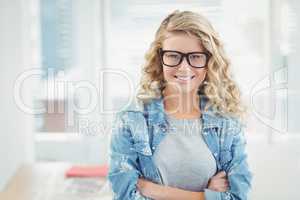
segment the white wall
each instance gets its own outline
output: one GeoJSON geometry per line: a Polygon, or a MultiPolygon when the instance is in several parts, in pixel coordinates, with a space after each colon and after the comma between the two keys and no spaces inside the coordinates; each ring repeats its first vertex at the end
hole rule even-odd
{"type": "Polygon", "coordinates": [[[18,109],[14,102],[13,91],[14,82],[18,74],[22,72],[28,65],[26,66],[28,59],[24,58],[30,57],[31,53],[25,48],[27,44],[24,39],[30,39],[25,35],[29,33],[26,28],[30,27],[25,22],[23,6],[20,0],[1,0],[0,3],[0,54],[0,88],[1,93],[0,104],[0,155],[0,192],[7,182],[14,173],[17,168],[23,163],[32,161],[32,151],[31,126],[31,117],[25,114],[18,109]],[[26,55],[23,53],[27,52],[26,55]]]}
{"type": "Polygon", "coordinates": [[[289,3],[294,15],[295,27],[291,34],[290,38],[291,44],[291,52],[288,58],[288,89],[289,94],[288,105],[289,105],[288,110],[288,130],[292,133],[300,134],[300,123],[297,123],[299,118],[300,106],[300,79],[299,81],[300,67],[299,68],[300,60],[299,54],[300,48],[300,37],[299,33],[300,29],[300,16],[299,12],[300,6],[300,2],[295,0],[288,0],[288,4],[289,3]]]}
{"type": "Polygon", "coordinates": [[[274,111],[273,119],[279,118],[269,127],[272,133],[269,138],[264,133],[260,133],[256,138],[249,134],[248,147],[250,165],[254,174],[253,187],[250,198],[255,200],[266,199],[278,200],[285,199],[300,199],[299,188],[300,170],[300,129],[298,117],[300,110],[299,101],[300,94],[299,67],[300,61],[299,57],[300,39],[299,33],[300,23],[299,19],[300,15],[296,12],[300,9],[300,2],[295,0],[272,0],[270,3],[271,14],[270,19],[270,53],[271,60],[270,67],[270,76],[284,67],[287,73],[278,78],[274,77],[274,86],[275,92],[286,91],[288,92],[271,98],[271,104],[278,104],[278,108],[283,107],[283,113],[279,109],[274,111]],[[290,10],[286,13],[289,18],[287,21],[279,21],[282,16],[282,10],[284,6],[288,6],[290,10]],[[290,45],[289,51],[282,49],[282,44],[283,40],[282,33],[290,45]],[[283,54],[287,55],[286,66],[283,60],[283,54]],[[282,83],[281,88],[276,86],[282,83]],[[281,34],[282,25],[284,27],[281,34]],[[286,122],[287,126],[284,125],[286,122]]]}
{"type": "MultiPolygon", "coordinates": [[[[91,96],[97,99],[97,107],[90,112],[85,114],[78,114],[79,124],[88,124],[84,127],[89,127],[88,134],[86,128],[72,134],[63,134],[56,136],[49,134],[42,133],[36,136],[35,147],[36,151],[35,158],[39,161],[45,160],[70,162],[74,163],[95,164],[102,164],[107,162],[108,154],[108,134],[97,130],[92,127],[96,127],[100,128],[99,124],[106,124],[104,116],[99,111],[100,105],[103,95],[89,94],[86,89],[85,94],[81,95],[80,91],[77,91],[76,96],[85,109],[88,107],[91,96]]],[[[74,26],[71,28],[75,31],[72,33],[73,37],[74,52],[73,65],[71,69],[65,72],[65,79],[79,83],[81,81],[88,81],[99,90],[100,83],[98,83],[97,76],[99,76],[99,71],[105,64],[104,60],[103,21],[104,9],[103,1],[95,0],[88,1],[82,0],[77,0],[72,2],[73,22],[74,26]]]]}

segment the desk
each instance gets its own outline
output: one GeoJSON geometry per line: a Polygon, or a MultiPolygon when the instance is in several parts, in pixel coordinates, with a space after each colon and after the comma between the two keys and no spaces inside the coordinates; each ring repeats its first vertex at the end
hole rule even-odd
{"type": "Polygon", "coordinates": [[[0,200],[76,200],[82,199],[95,200],[93,199],[102,200],[111,200],[112,198],[111,193],[107,189],[103,191],[107,182],[105,177],[101,178],[65,178],[64,174],[67,169],[71,167],[71,164],[65,163],[37,163],[32,165],[24,165],[19,168],[6,187],[0,194],[0,200]]]}

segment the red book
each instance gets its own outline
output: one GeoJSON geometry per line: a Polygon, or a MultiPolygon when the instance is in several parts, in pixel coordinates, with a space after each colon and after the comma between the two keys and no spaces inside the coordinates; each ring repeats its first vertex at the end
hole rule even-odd
{"type": "Polygon", "coordinates": [[[66,172],[66,177],[103,177],[107,176],[108,172],[108,165],[104,164],[106,165],[96,166],[73,166],[69,169],[66,172]]]}

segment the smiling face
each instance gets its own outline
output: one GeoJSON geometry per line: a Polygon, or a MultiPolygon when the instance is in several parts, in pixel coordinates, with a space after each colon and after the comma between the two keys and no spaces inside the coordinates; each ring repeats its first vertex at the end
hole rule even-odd
{"type": "MultiPolygon", "coordinates": [[[[196,92],[201,84],[205,78],[206,73],[207,69],[206,67],[202,68],[197,68],[190,66],[186,58],[184,58],[181,63],[177,66],[173,67],[167,66],[163,64],[163,72],[164,78],[167,83],[167,87],[178,92],[191,93],[196,92]]],[[[201,43],[197,37],[192,35],[188,35],[184,33],[170,33],[167,38],[163,41],[162,46],[162,50],[169,50],[176,51],[184,53],[197,52],[205,52],[205,50],[202,46],[201,43]]],[[[170,54],[169,58],[174,60],[174,55],[170,54]]],[[[192,57],[189,58],[192,59],[192,57]]]]}

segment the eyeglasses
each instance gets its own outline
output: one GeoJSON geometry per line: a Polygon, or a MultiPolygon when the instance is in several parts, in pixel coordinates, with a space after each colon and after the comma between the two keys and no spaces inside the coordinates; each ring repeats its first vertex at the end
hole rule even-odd
{"type": "Polygon", "coordinates": [[[195,68],[201,68],[206,67],[207,64],[210,57],[210,54],[206,52],[195,52],[183,53],[178,51],[168,50],[162,50],[161,47],[158,51],[160,56],[161,62],[165,65],[171,67],[175,67],[179,65],[183,60],[184,56],[186,58],[189,65],[195,68]]]}

